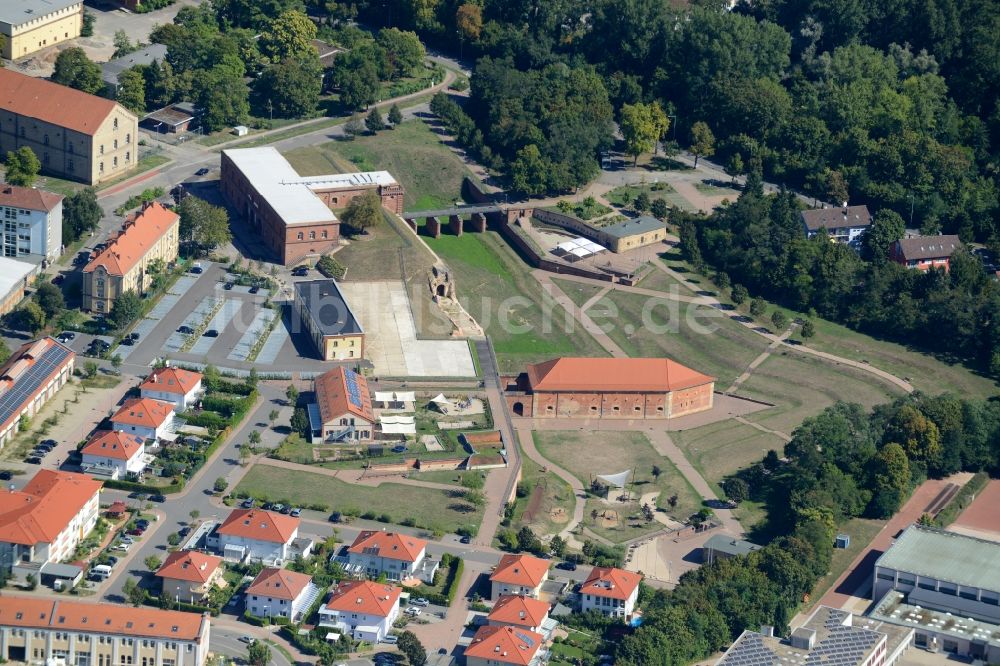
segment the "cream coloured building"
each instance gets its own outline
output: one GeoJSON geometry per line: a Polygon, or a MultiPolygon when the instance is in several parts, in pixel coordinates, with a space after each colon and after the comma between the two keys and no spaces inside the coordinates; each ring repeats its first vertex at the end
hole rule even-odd
{"type": "Polygon", "coordinates": [[[116,298],[127,291],[142,295],[153,281],[148,271],[151,263],[158,260],[165,266],[177,259],[179,246],[179,216],[173,211],[154,201],[125,223],[122,230],[103,251],[91,260],[83,270],[82,309],[103,313],[110,312],[116,298]]]}
{"type": "Polygon", "coordinates": [[[49,46],[67,41],[80,36],[83,17],[83,2],[79,0],[0,0],[0,33],[6,38],[2,52],[3,58],[18,59],[49,46]]]}
{"type": "Polygon", "coordinates": [[[0,68],[0,152],[4,153],[24,147],[30,148],[38,158],[43,173],[93,185],[120,177],[134,168],[138,161],[138,120],[135,115],[116,102],[41,79],[21,74],[9,68],[0,68]]]}

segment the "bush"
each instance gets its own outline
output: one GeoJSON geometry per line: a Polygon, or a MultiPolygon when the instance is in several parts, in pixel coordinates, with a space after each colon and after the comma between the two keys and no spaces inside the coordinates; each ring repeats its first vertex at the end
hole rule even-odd
{"type": "Polygon", "coordinates": [[[336,279],[342,279],[346,273],[347,269],[341,264],[331,255],[325,255],[320,258],[316,264],[316,269],[326,277],[336,279]]]}

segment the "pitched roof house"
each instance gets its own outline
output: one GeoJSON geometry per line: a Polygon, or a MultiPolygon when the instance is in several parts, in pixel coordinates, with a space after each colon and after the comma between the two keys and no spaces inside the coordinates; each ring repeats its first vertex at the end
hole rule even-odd
{"type": "Polygon", "coordinates": [[[801,219],[806,235],[811,238],[824,229],[834,241],[855,245],[860,241],[860,236],[871,224],[872,218],[866,206],[846,206],[806,210],[801,212],[801,219]]]}
{"type": "Polygon", "coordinates": [[[635,605],[642,576],[637,573],[610,567],[594,567],[586,580],[580,587],[581,609],[585,612],[589,610],[596,610],[606,615],[627,619],[634,613],[635,605]]]}
{"type": "Polygon", "coordinates": [[[5,363],[0,364],[0,447],[18,433],[21,415],[32,416],[67,382],[73,371],[76,353],[49,336],[23,345],[10,356],[5,363]]]}
{"type": "Polygon", "coordinates": [[[370,391],[365,377],[347,368],[338,367],[320,375],[314,379],[314,393],[316,402],[309,406],[310,418],[314,442],[366,441],[373,439],[375,419],[370,391]]]}
{"type": "Polygon", "coordinates": [[[364,640],[375,643],[381,641],[388,633],[399,614],[399,603],[402,589],[396,586],[364,580],[343,581],[333,589],[326,603],[319,608],[320,625],[336,628],[358,640],[364,640]]]}
{"type": "Polygon", "coordinates": [[[318,596],[319,590],[312,585],[312,576],[279,568],[263,568],[245,592],[247,610],[253,615],[260,617],[285,617],[292,621],[296,621],[318,596]]]}
{"type": "Polygon", "coordinates": [[[115,430],[132,434],[148,439],[159,439],[171,431],[174,413],[172,404],[148,398],[141,397],[128,399],[111,418],[112,425],[115,430]]]}
{"type": "Polygon", "coordinates": [[[504,554],[490,577],[492,588],[491,599],[497,599],[503,595],[522,595],[537,598],[544,582],[548,578],[549,562],[533,556],[524,554],[504,554]]]}
{"type": "Polygon", "coordinates": [[[466,662],[468,666],[496,666],[500,664],[512,664],[516,666],[535,666],[541,662],[540,649],[544,639],[540,634],[516,627],[487,625],[481,627],[474,636],[471,643],[465,650],[466,662]]]}
{"type": "Polygon", "coordinates": [[[201,391],[203,375],[201,373],[174,367],[162,367],[153,370],[139,386],[141,396],[174,404],[175,411],[182,411],[192,405],[201,391]]]}
{"type": "Polygon", "coordinates": [[[293,542],[297,536],[301,519],[278,513],[254,509],[237,509],[232,511],[222,524],[214,531],[218,539],[219,549],[225,556],[239,560],[247,559],[260,561],[267,560],[286,560],[290,555],[293,542]]]}
{"type": "Polygon", "coordinates": [[[168,598],[175,595],[180,599],[184,599],[193,603],[207,595],[213,585],[221,587],[225,586],[223,575],[222,558],[197,551],[185,550],[171,553],[154,575],[161,579],[162,593],[168,598]]]}
{"type": "MultiPolygon", "coordinates": [[[[423,570],[426,554],[427,541],[409,535],[392,532],[363,530],[348,549],[347,558],[347,568],[351,571],[362,572],[369,577],[376,578],[384,574],[391,580],[404,580],[413,577],[423,570]]],[[[433,576],[433,568],[429,574],[433,576]]]]}
{"type": "Polygon", "coordinates": [[[546,622],[550,608],[549,603],[521,595],[503,595],[497,600],[487,618],[489,624],[501,626],[506,625],[517,627],[544,634],[543,626],[546,622]]]}
{"type": "Polygon", "coordinates": [[[957,235],[937,235],[935,236],[919,236],[900,239],[894,242],[890,249],[890,259],[900,265],[925,271],[931,268],[942,268],[947,271],[950,265],[950,258],[952,254],[961,248],[963,244],[957,235]]]}
{"type": "Polygon", "coordinates": [[[116,431],[99,431],[94,432],[81,450],[82,467],[86,473],[103,476],[108,476],[115,480],[129,474],[141,474],[146,467],[145,450],[145,438],[139,435],[116,431]]]}

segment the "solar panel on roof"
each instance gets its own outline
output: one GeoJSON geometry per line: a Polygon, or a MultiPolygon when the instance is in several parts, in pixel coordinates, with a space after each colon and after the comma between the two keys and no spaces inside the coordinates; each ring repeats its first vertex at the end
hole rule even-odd
{"type": "Polygon", "coordinates": [[[13,386],[0,397],[0,424],[6,423],[21,406],[41,387],[42,383],[55,368],[69,355],[70,351],[60,345],[53,345],[25,371],[21,375],[13,386]]]}
{"type": "Polygon", "coordinates": [[[345,371],[344,375],[345,379],[345,385],[347,390],[349,402],[357,408],[362,408],[363,404],[361,396],[361,391],[357,383],[356,374],[351,371],[345,371]]]}

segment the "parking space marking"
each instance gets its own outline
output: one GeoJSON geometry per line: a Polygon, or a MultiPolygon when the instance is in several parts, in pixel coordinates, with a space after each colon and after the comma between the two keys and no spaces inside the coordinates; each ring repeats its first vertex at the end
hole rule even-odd
{"type": "MultiPolygon", "coordinates": [[[[215,315],[206,327],[206,330],[216,330],[221,334],[233,319],[242,306],[243,301],[236,299],[227,299],[222,307],[215,315]]],[[[218,339],[217,337],[206,337],[202,336],[187,353],[202,355],[207,354],[218,339]]]]}
{"type": "MultiPolygon", "coordinates": [[[[190,313],[185,318],[182,325],[187,326],[194,330],[198,329],[204,321],[207,316],[215,309],[217,301],[215,296],[210,295],[203,298],[197,307],[190,313]]],[[[164,343],[164,349],[170,352],[180,352],[188,338],[187,334],[174,331],[164,343]]]]}
{"type": "Polygon", "coordinates": [[[257,311],[252,322],[242,336],[240,340],[227,357],[228,360],[245,361],[249,356],[258,339],[263,333],[269,323],[277,314],[274,310],[268,309],[262,309],[257,311]]]}
{"type": "Polygon", "coordinates": [[[290,336],[288,328],[289,323],[287,319],[283,317],[281,322],[275,326],[267,340],[263,345],[256,359],[257,363],[268,365],[273,364],[285,343],[289,340],[290,336]]]}

